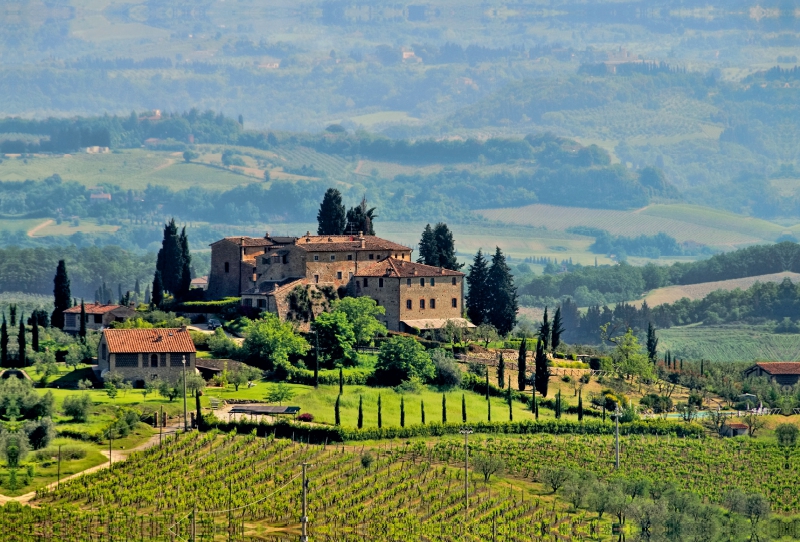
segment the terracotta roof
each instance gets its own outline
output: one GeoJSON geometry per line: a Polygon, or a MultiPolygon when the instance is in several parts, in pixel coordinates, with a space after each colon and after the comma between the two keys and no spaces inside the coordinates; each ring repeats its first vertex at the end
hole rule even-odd
{"type": "Polygon", "coordinates": [[[361,246],[361,239],[358,235],[350,236],[312,236],[308,235],[296,239],[296,245],[308,251],[322,251],[326,252],[343,251],[386,250],[407,252],[411,250],[409,247],[384,239],[374,236],[363,236],[364,247],[361,246]]]}
{"type": "Polygon", "coordinates": [[[743,429],[748,429],[747,425],[743,423],[734,422],[732,423],[727,423],[726,425],[732,429],[740,430],[743,429]]]}
{"type": "Polygon", "coordinates": [[[425,277],[450,276],[465,276],[461,272],[393,258],[386,258],[381,261],[360,270],[354,276],[367,277],[393,277],[402,278],[425,277]]]}
{"type": "Polygon", "coordinates": [[[754,364],[770,375],[800,375],[800,362],[759,362],[754,364]]]}
{"type": "Polygon", "coordinates": [[[103,331],[110,353],[149,353],[153,352],[162,353],[172,352],[177,353],[190,353],[196,351],[190,335],[186,329],[178,328],[158,328],[154,329],[107,329],[103,331]]]}
{"type": "MultiPolygon", "coordinates": [[[[90,303],[85,305],[85,312],[88,314],[105,314],[121,308],[130,309],[121,305],[111,304],[90,303]]],[[[78,305],[64,311],[64,313],[77,314],[81,313],[81,307],[78,305]]]]}
{"type": "Polygon", "coordinates": [[[235,237],[226,237],[211,244],[212,246],[221,242],[226,241],[231,242],[239,246],[248,246],[252,247],[267,246],[271,246],[275,244],[271,239],[265,238],[257,238],[242,236],[237,236],[235,237]]]}

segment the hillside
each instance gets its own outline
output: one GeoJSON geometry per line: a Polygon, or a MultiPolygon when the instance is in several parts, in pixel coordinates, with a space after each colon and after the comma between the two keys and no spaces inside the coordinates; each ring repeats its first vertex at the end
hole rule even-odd
{"type": "Polygon", "coordinates": [[[760,361],[800,361],[800,334],[774,334],[771,326],[751,326],[734,324],[730,325],[709,326],[695,325],[658,330],[659,350],[663,352],[670,351],[674,358],[695,360],[702,359],[720,362],[760,361]]]}
{"type": "Polygon", "coordinates": [[[786,277],[795,283],[800,282],[800,273],[792,272],[782,272],[778,273],[726,280],[685,285],[677,285],[659,288],[651,291],[642,299],[632,303],[637,306],[641,306],[644,301],[651,307],[674,302],[684,298],[692,300],[702,299],[712,292],[719,290],[725,290],[729,291],[737,289],[745,290],[757,282],[763,283],[770,282],[781,283],[786,277]]]}

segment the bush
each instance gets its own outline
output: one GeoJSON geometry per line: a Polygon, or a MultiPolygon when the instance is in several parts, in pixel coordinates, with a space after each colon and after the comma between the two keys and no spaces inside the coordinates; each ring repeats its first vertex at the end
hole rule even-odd
{"type": "MultiPolygon", "coordinates": [[[[87,450],[79,446],[71,445],[66,445],[61,447],[61,460],[76,460],[85,458],[87,454],[87,450]]],[[[46,462],[53,461],[58,459],[58,448],[53,447],[49,447],[44,449],[40,449],[35,452],[33,457],[36,462],[46,462]]]]}
{"type": "Polygon", "coordinates": [[[434,364],[436,372],[435,384],[446,388],[450,388],[460,386],[463,378],[463,373],[455,359],[446,351],[442,349],[436,349],[431,352],[431,359],[434,364]]]}
{"type": "Polygon", "coordinates": [[[303,413],[298,416],[298,421],[305,422],[313,422],[314,418],[313,414],[309,413],[303,413]]]}
{"type": "Polygon", "coordinates": [[[87,422],[93,402],[87,392],[79,395],[70,395],[65,397],[62,406],[65,415],[70,416],[74,421],[82,423],[87,422]]]}
{"type": "MultiPolygon", "coordinates": [[[[357,368],[346,368],[342,370],[344,385],[367,385],[373,375],[373,371],[369,369],[357,368]]],[[[288,372],[288,379],[293,383],[308,385],[314,385],[314,373],[310,370],[291,367],[288,372]]],[[[319,370],[319,383],[322,385],[338,385],[339,381],[339,369],[319,370]]]]}
{"type": "Polygon", "coordinates": [[[469,362],[467,368],[468,372],[477,376],[481,378],[485,378],[487,373],[487,368],[485,364],[478,362],[469,362]]]}
{"type": "Polygon", "coordinates": [[[375,380],[379,385],[394,386],[415,376],[425,382],[434,380],[435,374],[435,367],[424,347],[412,337],[396,336],[381,345],[375,369],[375,380]]]}
{"type": "Polygon", "coordinates": [[[37,421],[29,421],[24,424],[24,429],[31,447],[35,450],[46,448],[55,436],[55,431],[53,421],[48,417],[44,417],[37,421]]]}

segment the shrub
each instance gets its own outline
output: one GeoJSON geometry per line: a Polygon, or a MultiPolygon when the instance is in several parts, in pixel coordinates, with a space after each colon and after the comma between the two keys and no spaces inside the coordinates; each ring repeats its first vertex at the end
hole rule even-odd
{"type": "Polygon", "coordinates": [[[394,386],[415,376],[424,381],[432,381],[435,376],[435,367],[424,347],[412,337],[396,336],[381,345],[375,369],[375,379],[379,385],[394,386]]]}
{"type": "MultiPolygon", "coordinates": [[[[73,445],[66,445],[61,447],[61,460],[76,460],[85,458],[87,454],[86,449],[82,447],[73,445]]],[[[37,462],[49,462],[58,459],[58,448],[52,447],[38,450],[34,453],[34,460],[37,462]]]]}
{"type": "Polygon", "coordinates": [[[447,388],[456,387],[461,385],[463,374],[458,364],[451,354],[442,349],[436,349],[431,352],[431,359],[434,364],[436,372],[436,377],[435,381],[437,385],[447,388]]]}
{"type": "Polygon", "coordinates": [[[31,446],[35,451],[47,447],[55,436],[55,431],[53,421],[48,417],[44,417],[37,421],[29,421],[25,423],[24,430],[27,435],[28,440],[31,446]]]}
{"type": "Polygon", "coordinates": [[[298,421],[305,422],[313,422],[314,418],[313,414],[309,413],[303,413],[298,416],[298,421]]]}
{"type": "Polygon", "coordinates": [[[70,395],[65,397],[62,406],[65,415],[70,416],[74,421],[82,423],[86,422],[88,419],[92,405],[92,401],[88,393],[84,393],[79,395],[70,395]]]}
{"type": "Polygon", "coordinates": [[[469,362],[467,368],[468,372],[482,378],[485,378],[487,372],[487,368],[483,363],[475,362],[469,362]]]}
{"type": "MultiPolygon", "coordinates": [[[[373,370],[361,368],[344,368],[342,371],[343,380],[345,385],[358,385],[362,386],[367,385],[373,374],[373,370]]],[[[295,367],[291,367],[288,371],[287,377],[291,382],[306,385],[314,385],[314,373],[310,370],[295,367]]],[[[322,385],[338,385],[339,381],[339,369],[319,370],[319,383],[322,385]]]]}

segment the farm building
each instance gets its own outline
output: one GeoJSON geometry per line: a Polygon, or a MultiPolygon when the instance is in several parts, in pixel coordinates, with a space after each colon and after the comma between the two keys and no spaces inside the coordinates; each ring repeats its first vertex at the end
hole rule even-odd
{"type": "Polygon", "coordinates": [[[737,422],[731,422],[729,423],[725,423],[720,430],[720,435],[728,437],[732,437],[746,435],[748,434],[748,427],[746,424],[737,422]]]}
{"type": "MultiPolygon", "coordinates": [[[[135,311],[127,306],[112,304],[91,303],[85,304],[86,326],[86,330],[98,330],[107,327],[113,322],[124,322],[135,315],[135,311]]],[[[78,333],[80,329],[80,318],[81,308],[79,305],[71,308],[64,311],[65,318],[63,330],[68,333],[78,333]]]]}
{"type": "Polygon", "coordinates": [[[776,383],[783,386],[792,386],[800,381],[800,362],[758,362],[743,372],[745,377],[767,377],[776,383]]]}
{"type": "Polygon", "coordinates": [[[104,329],[98,348],[98,369],[102,379],[110,371],[121,373],[127,381],[141,381],[158,377],[173,380],[181,376],[185,362],[186,370],[194,373],[196,366],[196,350],[189,332],[185,327],[177,328],[131,329],[104,329]]]}

